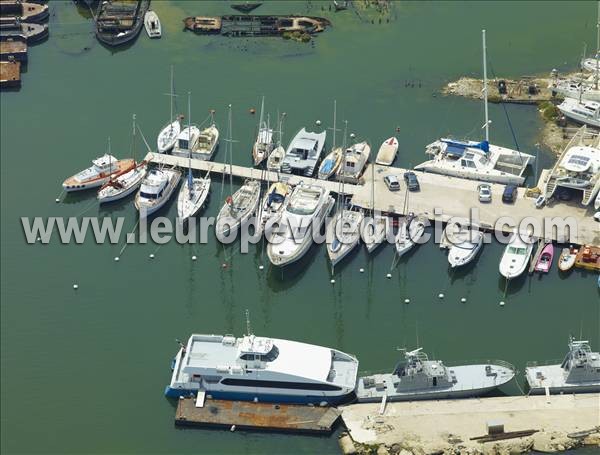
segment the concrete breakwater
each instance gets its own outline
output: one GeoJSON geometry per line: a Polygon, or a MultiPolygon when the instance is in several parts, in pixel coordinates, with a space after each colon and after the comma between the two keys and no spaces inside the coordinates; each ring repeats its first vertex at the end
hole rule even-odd
{"type": "Polygon", "coordinates": [[[348,433],[341,436],[339,444],[345,454],[398,454],[403,455],[420,454],[511,454],[528,452],[532,450],[548,453],[558,452],[587,445],[600,447],[600,394],[500,397],[460,400],[427,401],[380,404],[354,404],[340,408],[348,433]]]}

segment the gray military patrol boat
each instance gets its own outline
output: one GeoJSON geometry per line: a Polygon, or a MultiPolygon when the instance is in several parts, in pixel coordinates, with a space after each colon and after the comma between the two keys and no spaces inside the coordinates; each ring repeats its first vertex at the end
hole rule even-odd
{"type": "Polygon", "coordinates": [[[548,393],[573,393],[600,392],[600,353],[592,352],[588,341],[576,340],[571,336],[568,344],[569,350],[561,364],[554,364],[540,365],[534,362],[529,363],[525,371],[526,378],[531,394],[544,394],[548,388],[548,393]]]}
{"type": "Polygon", "coordinates": [[[482,395],[509,382],[517,374],[514,366],[502,361],[493,361],[495,363],[466,365],[448,367],[438,360],[429,360],[421,348],[408,352],[404,350],[404,358],[398,364],[392,373],[382,374],[360,377],[357,384],[356,393],[358,402],[377,402],[383,399],[390,401],[404,401],[438,399],[463,398],[473,397],[482,395]]]}

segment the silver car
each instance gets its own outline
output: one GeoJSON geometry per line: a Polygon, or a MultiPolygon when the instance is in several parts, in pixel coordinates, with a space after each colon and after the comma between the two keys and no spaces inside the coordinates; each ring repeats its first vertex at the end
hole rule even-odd
{"type": "Polygon", "coordinates": [[[399,191],[400,189],[400,183],[398,179],[395,175],[387,175],[384,177],[384,181],[390,192],[391,191],[399,191]]]}
{"type": "Polygon", "coordinates": [[[479,202],[490,202],[492,201],[492,197],[491,186],[488,184],[481,184],[479,185],[478,186],[478,194],[479,202]]]}

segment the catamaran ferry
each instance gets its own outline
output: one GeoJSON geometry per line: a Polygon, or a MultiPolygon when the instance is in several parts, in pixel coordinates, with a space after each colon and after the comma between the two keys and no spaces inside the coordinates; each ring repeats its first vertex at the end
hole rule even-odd
{"type": "Polygon", "coordinates": [[[177,397],[204,393],[218,399],[297,403],[334,404],[352,400],[358,372],[358,361],[354,356],[329,348],[299,342],[248,335],[241,338],[231,336],[192,334],[186,345],[182,345],[174,360],[171,382],[164,391],[167,397],[177,397]]]}

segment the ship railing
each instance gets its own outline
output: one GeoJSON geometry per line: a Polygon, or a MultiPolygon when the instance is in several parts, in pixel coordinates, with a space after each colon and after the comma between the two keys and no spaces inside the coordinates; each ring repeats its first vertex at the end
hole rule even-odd
{"type": "Polygon", "coordinates": [[[447,362],[449,363],[444,362],[445,366],[450,369],[454,366],[463,365],[476,365],[480,364],[487,365],[493,365],[503,367],[508,369],[512,371],[516,374],[518,370],[514,365],[506,361],[498,359],[468,359],[470,360],[457,361],[447,362]]]}
{"type": "Polygon", "coordinates": [[[559,364],[562,364],[563,360],[564,359],[557,358],[552,360],[538,361],[529,361],[526,363],[526,367],[532,367],[547,366],[559,364]]]}

